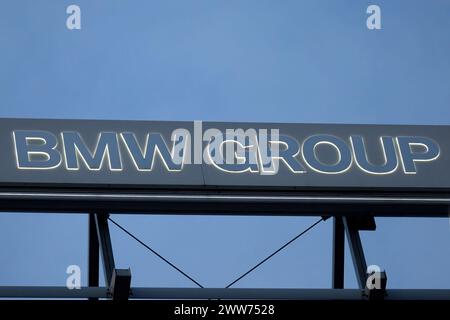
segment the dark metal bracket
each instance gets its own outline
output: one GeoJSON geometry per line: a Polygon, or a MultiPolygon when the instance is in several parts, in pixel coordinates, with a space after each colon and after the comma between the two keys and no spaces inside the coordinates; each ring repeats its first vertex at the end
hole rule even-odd
{"type": "Polygon", "coordinates": [[[375,288],[369,289],[367,286],[367,281],[372,274],[368,274],[367,265],[362,244],[359,233],[360,230],[371,231],[376,230],[376,225],[374,217],[368,216],[363,216],[361,217],[342,217],[343,226],[346,233],[354,267],[359,288],[363,291],[363,295],[370,300],[380,299],[384,299],[386,291],[387,278],[385,270],[376,276],[380,278],[380,288],[375,288]]]}
{"type": "MultiPolygon", "coordinates": [[[[88,287],[99,287],[99,246],[95,214],[93,213],[89,213],[88,250],[88,287]]],[[[99,300],[96,298],[90,298],[90,300],[99,300]]]]}
{"type": "Polygon", "coordinates": [[[342,217],[336,215],[333,219],[333,236],[332,259],[332,289],[344,289],[344,278],[345,246],[345,238],[344,227],[342,217]]]}
{"type": "Polygon", "coordinates": [[[131,274],[130,269],[116,269],[108,223],[108,213],[90,213],[89,218],[89,287],[97,287],[99,283],[99,252],[101,252],[106,286],[107,286],[109,295],[115,300],[126,300],[130,297],[131,274]]]}

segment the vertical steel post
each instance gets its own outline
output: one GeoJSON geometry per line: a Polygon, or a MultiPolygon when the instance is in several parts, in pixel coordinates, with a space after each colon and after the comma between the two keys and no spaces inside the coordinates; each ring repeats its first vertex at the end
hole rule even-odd
{"type": "Polygon", "coordinates": [[[115,269],[115,265],[112,247],[109,229],[108,224],[108,214],[104,213],[95,214],[96,227],[98,236],[98,240],[103,262],[104,273],[106,286],[110,287],[113,274],[113,270],[115,269]]]}
{"type": "MultiPolygon", "coordinates": [[[[96,225],[95,218],[95,213],[89,213],[89,220],[88,225],[89,231],[88,238],[88,287],[99,287],[99,245],[96,225]]],[[[96,300],[96,298],[90,298],[96,300]]]]}
{"type": "Polygon", "coordinates": [[[352,224],[350,219],[347,217],[343,217],[343,223],[345,228],[350,250],[352,257],[353,263],[355,270],[356,276],[358,283],[360,289],[366,289],[367,273],[367,266],[361,241],[358,228],[352,224]]]}
{"type": "Polygon", "coordinates": [[[332,289],[340,289],[344,288],[344,274],[345,252],[345,235],[343,222],[341,216],[335,216],[333,219],[333,234],[332,271],[332,289]]]}

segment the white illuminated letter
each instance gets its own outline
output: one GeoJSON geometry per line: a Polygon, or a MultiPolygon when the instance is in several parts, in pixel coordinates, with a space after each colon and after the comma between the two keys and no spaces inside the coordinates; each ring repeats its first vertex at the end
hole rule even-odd
{"type": "Polygon", "coordinates": [[[158,133],[150,133],[146,135],[146,141],[143,151],[134,133],[130,132],[124,132],[120,134],[121,137],[135,166],[138,171],[152,171],[156,156],[157,154],[168,172],[177,172],[182,170],[183,168],[187,142],[190,140],[190,135],[188,131],[178,132],[182,135],[177,136],[175,131],[171,138],[174,139],[172,150],[170,151],[162,135],[158,133]]]}
{"type": "Polygon", "coordinates": [[[18,169],[52,169],[58,167],[61,162],[61,156],[58,150],[56,149],[58,144],[57,138],[50,132],[44,131],[37,131],[17,130],[13,132],[14,145],[17,165],[18,169]]]}
{"type": "Polygon", "coordinates": [[[79,159],[80,157],[88,170],[97,171],[102,169],[105,158],[108,158],[109,169],[112,171],[122,171],[121,157],[117,139],[117,134],[114,132],[101,132],[99,135],[93,152],[88,148],[84,140],[78,132],[66,131],[61,133],[64,149],[64,154],[67,170],[80,170],[79,159]]]}

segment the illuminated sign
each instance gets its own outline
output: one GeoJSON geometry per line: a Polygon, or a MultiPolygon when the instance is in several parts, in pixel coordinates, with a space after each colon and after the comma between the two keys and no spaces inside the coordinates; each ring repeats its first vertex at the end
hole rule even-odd
{"type": "Polygon", "coordinates": [[[364,125],[277,124],[186,122],[105,121],[8,119],[0,119],[0,141],[5,151],[1,154],[0,183],[6,185],[21,183],[45,185],[99,185],[152,186],[235,187],[335,188],[339,187],[364,188],[449,188],[450,176],[447,169],[450,158],[447,151],[450,147],[450,126],[388,126],[364,125]]]}
{"type": "MultiPolygon", "coordinates": [[[[169,148],[163,136],[157,133],[146,133],[144,147],[140,146],[136,135],[131,132],[99,132],[94,151],[90,150],[79,132],[71,131],[60,132],[61,142],[59,147],[58,138],[49,131],[40,131],[16,130],[12,132],[18,169],[55,169],[64,164],[66,170],[79,170],[81,166],[88,170],[100,170],[123,171],[122,154],[126,153],[138,171],[151,171],[157,155],[167,171],[176,172],[182,170],[186,160],[185,154],[188,149],[187,143],[191,139],[187,136],[182,136],[169,148]],[[177,162],[175,153],[181,155],[177,162]],[[177,142],[180,147],[176,153],[177,142]]],[[[268,156],[270,162],[275,162],[270,147],[283,145],[281,152],[278,147],[276,159],[281,160],[292,173],[306,173],[305,165],[310,169],[322,174],[341,174],[350,169],[353,163],[360,169],[369,174],[390,174],[396,171],[400,161],[404,174],[417,174],[416,162],[424,162],[436,160],[440,153],[438,144],[430,138],[418,136],[401,136],[397,137],[385,136],[379,137],[379,143],[377,147],[383,155],[383,163],[373,164],[368,157],[364,137],[355,134],[348,138],[348,142],[333,135],[318,134],[307,137],[302,143],[288,136],[279,135],[278,140],[269,140],[268,156]],[[327,145],[337,153],[337,159],[333,164],[322,163],[320,153],[316,150],[319,145],[327,145]],[[421,147],[423,151],[414,151],[414,147],[421,147]]],[[[207,142],[206,152],[210,163],[220,170],[231,173],[254,172],[263,173],[265,168],[261,155],[259,144],[243,144],[233,138],[232,140],[222,141],[219,147],[211,148],[212,141],[207,142]],[[221,150],[229,144],[235,149],[231,161],[217,161],[213,155],[213,150],[221,150]],[[241,156],[237,157],[238,148],[242,149],[241,156]],[[252,163],[251,159],[257,159],[252,163]]]]}

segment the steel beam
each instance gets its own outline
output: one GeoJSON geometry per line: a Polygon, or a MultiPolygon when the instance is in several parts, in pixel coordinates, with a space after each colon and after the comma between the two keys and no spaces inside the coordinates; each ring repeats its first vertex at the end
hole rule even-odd
{"type": "Polygon", "coordinates": [[[347,217],[343,217],[343,223],[345,228],[349,246],[357,279],[358,285],[360,289],[364,290],[366,286],[367,274],[367,265],[364,254],[363,248],[359,234],[358,230],[351,222],[351,218],[347,217]]]}
{"type": "Polygon", "coordinates": [[[108,298],[108,290],[104,287],[83,287],[79,289],[68,289],[67,287],[47,286],[0,286],[0,298],[25,298],[32,299],[36,298],[51,299],[59,298],[64,299],[103,298],[108,298]]]}
{"type": "MultiPolygon", "coordinates": [[[[145,288],[139,287],[131,289],[132,293],[130,299],[225,299],[238,300],[242,299],[269,300],[279,300],[283,299],[288,300],[364,300],[360,289],[258,289],[236,288],[222,289],[224,288],[145,288]]],[[[108,288],[102,287],[84,287],[80,289],[74,289],[70,290],[65,287],[51,287],[17,286],[13,287],[7,286],[0,286],[0,298],[52,298],[75,299],[95,297],[96,298],[109,298],[108,288]]],[[[391,289],[386,291],[386,295],[385,300],[445,300],[450,301],[450,289],[391,289]]]]}
{"type": "Polygon", "coordinates": [[[104,213],[96,213],[95,216],[96,227],[98,236],[98,240],[102,257],[104,272],[105,280],[105,284],[110,287],[113,274],[113,270],[115,269],[115,264],[110,235],[108,223],[108,214],[104,213]]]}
{"type": "Polygon", "coordinates": [[[340,289],[344,288],[344,277],[345,241],[345,235],[343,222],[341,217],[333,217],[333,254],[332,258],[333,262],[332,269],[332,289],[340,289]]]}
{"type": "MultiPolygon", "coordinates": [[[[88,241],[88,287],[99,287],[99,246],[97,230],[95,218],[95,213],[89,213],[89,219],[88,226],[89,230],[88,241]]],[[[92,298],[93,301],[96,298],[92,298]]]]}
{"type": "Polygon", "coordinates": [[[447,217],[450,205],[450,195],[440,193],[385,193],[339,192],[317,191],[313,192],[261,191],[173,190],[154,191],[148,190],[106,190],[94,189],[90,192],[78,190],[65,189],[61,191],[41,188],[28,190],[8,188],[0,188],[0,211],[37,212],[82,212],[101,211],[107,209],[109,213],[123,212],[148,214],[148,208],[152,208],[152,212],[171,214],[199,214],[254,215],[319,216],[326,212],[333,212],[333,216],[358,216],[365,215],[394,217],[447,217]]]}

